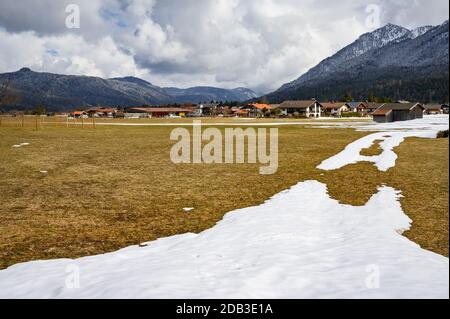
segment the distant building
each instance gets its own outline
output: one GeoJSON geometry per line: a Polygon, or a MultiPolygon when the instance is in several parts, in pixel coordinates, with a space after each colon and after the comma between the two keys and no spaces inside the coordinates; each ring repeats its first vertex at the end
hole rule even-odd
{"type": "Polygon", "coordinates": [[[349,106],[350,110],[350,112],[354,113],[358,113],[361,115],[366,115],[367,113],[367,108],[364,102],[348,102],[347,105],[349,106]]]}
{"type": "Polygon", "coordinates": [[[383,105],[383,103],[369,102],[364,102],[365,108],[365,112],[368,114],[372,114],[374,112],[383,105]]]}
{"type": "Polygon", "coordinates": [[[184,117],[189,114],[193,113],[193,110],[185,108],[177,108],[173,107],[161,108],[139,107],[134,107],[132,108],[127,108],[124,114],[124,118],[150,118],[173,117],[184,117]]]}
{"type": "Polygon", "coordinates": [[[285,101],[276,107],[282,112],[282,115],[288,116],[293,116],[296,112],[299,116],[308,118],[311,117],[317,118],[321,117],[322,105],[318,102],[314,100],[305,100],[301,101],[285,101]]]}
{"type": "Polygon", "coordinates": [[[88,116],[86,112],[84,111],[74,111],[70,113],[70,116],[74,118],[87,118],[88,116]]]}
{"type": "Polygon", "coordinates": [[[197,109],[195,113],[198,116],[212,116],[217,115],[219,103],[202,103],[197,106],[197,109]]]}
{"type": "Polygon", "coordinates": [[[449,114],[449,105],[447,104],[443,104],[441,107],[443,114],[449,114]]]}
{"type": "Polygon", "coordinates": [[[322,108],[321,108],[323,113],[327,115],[338,117],[342,117],[342,113],[349,112],[350,110],[350,106],[345,102],[334,102],[332,103],[321,103],[322,108]]]}
{"type": "Polygon", "coordinates": [[[239,109],[234,112],[234,116],[239,117],[243,117],[245,118],[250,117],[250,112],[247,110],[243,109],[239,109]]]}
{"type": "Polygon", "coordinates": [[[270,111],[272,108],[272,106],[268,104],[258,103],[252,103],[254,104],[249,104],[241,109],[248,110],[250,118],[251,117],[264,116],[264,114],[266,111],[270,111]]]}
{"type": "Polygon", "coordinates": [[[88,115],[90,117],[109,118],[114,118],[118,110],[116,108],[100,107],[93,107],[91,108],[90,108],[85,111],[88,115]]]}
{"type": "Polygon", "coordinates": [[[431,115],[432,114],[441,114],[443,113],[442,106],[441,104],[427,104],[422,106],[425,108],[424,113],[425,114],[431,115]]]}
{"type": "Polygon", "coordinates": [[[374,121],[379,123],[383,123],[399,121],[404,121],[418,119],[423,118],[424,108],[421,104],[417,103],[386,103],[379,107],[376,111],[372,113],[374,121]]]}

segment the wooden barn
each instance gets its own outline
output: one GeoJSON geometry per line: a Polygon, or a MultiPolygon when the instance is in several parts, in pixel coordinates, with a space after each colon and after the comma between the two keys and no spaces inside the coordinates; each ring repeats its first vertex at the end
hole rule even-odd
{"type": "Polygon", "coordinates": [[[364,102],[365,109],[364,110],[364,111],[366,114],[370,114],[374,112],[383,105],[383,103],[369,102],[364,102]]]}
{"type": "Polygon", "coordinates": [[[426,104],[424,105],[423,105],[425,109],[424,114],[432,115],[441,114],[443,113],[442,106],[441,104],[426,104]]]}
{"type": "Polygon", "coordinates": [[[418,119],[423,118],[423,114],[425,109],[420,103],[386,103],[379,107],[376,111],[372,113],[374,121],[378,123],[385,123],[399,121],[404,121],[418,119]]]}

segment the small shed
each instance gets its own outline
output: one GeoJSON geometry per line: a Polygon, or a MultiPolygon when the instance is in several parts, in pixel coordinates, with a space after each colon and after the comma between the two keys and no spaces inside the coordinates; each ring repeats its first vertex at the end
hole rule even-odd
{"type": "Polygon", "coordinates": [[[378,123],[383,123],[399,121],[404,121],[418,119],[423,118],[423,114],[425,109],[420,103],[386,103],[379,107],[376,111],[372,113],[374,121],[378,123]]]}
{"type": "Polygon", "coordinates": [[[427,104],[423,105],[425,109],[424,112],[424,114],[428,114],[429,115],[433,114],[433,115],[437,114],[441,114],[443,113],[442,106],[441,104],[427,104]]]}

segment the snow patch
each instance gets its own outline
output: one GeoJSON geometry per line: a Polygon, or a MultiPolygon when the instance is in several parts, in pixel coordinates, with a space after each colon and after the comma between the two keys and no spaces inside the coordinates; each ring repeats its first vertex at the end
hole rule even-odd
{"type": "Polygon", "coordinates": [[[362,138],[348,145],[343,151],[332,157],[323,161],[317,168],[323,170],[334,170],[339,169],[347,165],[365,161],[374,163],[377,168],[381,171],[386,171],[395,166],[397,156],[393,149],[398,146],[408,137],[436,138],[437,132],[449,129],[448,116],[439,116],[434,118],[427,117],[423,119],[410,121],[368,125],[355,128],[366,131],[373,130],[381,130],[382,132],[369,135],[362,138]],[[360,154],[363,149],[371,147],[376,140],[381,140],[380,146],[383,151],[380,155],[372,156],[364,156],[360,154]]]}
{"type": "Polygon", "coordinates": [[[343,205],[328,196],[326,186],[316,181],[306,181],[276,195],[262,205],[238,210],[229,213],[214,227],[199,234],[185,234],[161,239],[144,245],[131,247],[112,253],[73,260],[68,259],[30,262],[13,266],[0,272],[0,298],[236,298],[449,298],[449,264],[447,258],[422,249],[416,244],[401,236],[399,232],[409,228],[411,221],[402,211],[398,198],[401,194],[392,188],[384,186],[364,206],[358,207],[343,205]],[[379,271],[379,289],[367,285],[374,267],[379,271]],[[66,283],[75,268],[79,277],[79,288],[68,287],[66,283]]]}
{"type": "Polygon", "coordinates": [[[20,143],[22,144],[17,144],[12,146],[12,148],[19,148],[30,145],[29,143],[20,143]]]}

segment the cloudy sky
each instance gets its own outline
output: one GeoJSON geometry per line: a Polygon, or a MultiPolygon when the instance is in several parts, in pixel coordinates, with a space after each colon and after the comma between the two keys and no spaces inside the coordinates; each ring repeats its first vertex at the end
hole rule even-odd
{"type": "Polygon", "coordinates": [[[323,59],[331,55],[363,34],[389,22],[411,28],[423,25],[437,25],[448,19],[449,2],[445,0],[224,0],[0,0],[0,72],[14,71],[29,66],[32,70],[68,74],[81,74],[105,77],[136,76],[146,79],[156,85],[184,87],[203,85],[231,88],[243,86],[254,89],[261,93],[278,88],[282,84],[296,78],[323,59]],[[80,11],[80,28],[69,28],[77,25],[70,4],[78,4],[80,11]]]}

